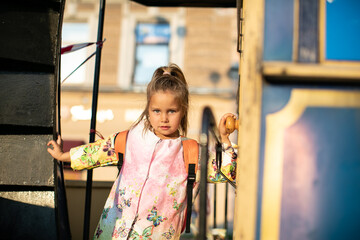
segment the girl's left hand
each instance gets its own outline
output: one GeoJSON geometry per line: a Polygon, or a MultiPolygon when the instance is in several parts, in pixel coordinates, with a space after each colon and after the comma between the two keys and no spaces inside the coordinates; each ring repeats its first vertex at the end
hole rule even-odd
{"type": "Polygon", "coordinates": [[[230,113],[225,113],[220,120],[219,125],[218,127],[222,143],[227,143],[225,144],[231,145],[229,138],[230,133],[227,132],[226,127],[226,118],[230,116],[234,118],[234,120],[236,120],[236,116],[234,114],[230,113]]]}
{"type": "Polygon", "coordinates": [[[62,148],[63,142],[63,141],[59,135],[57,141],[52,140],[47,143],[48,148],[47,149],[47,150],[53,158],[54,158],[60,161],[67,162],[71,162],[70,156],[69,152],[63,152],[63,146],[62,148]],[[53,148],[49,147],[52,146],[53,148]]]}

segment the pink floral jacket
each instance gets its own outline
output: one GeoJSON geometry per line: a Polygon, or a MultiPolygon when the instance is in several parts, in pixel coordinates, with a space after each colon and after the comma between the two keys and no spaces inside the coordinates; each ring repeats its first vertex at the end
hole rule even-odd
{"type": "MultiPolygon", "coordinates": [[[[183,151],[180,137],[176,139],[161,139],[150,131],[143,133],[143,127],[141,123],[129,131],[126,147],[126,154],[121,172],[113,185],[94,235],[94,239],[179,239],[186,212],[186,194],[187,174],[183,158],[183,151]]],[[[114,151],[115,134],[106,139],[71,149],[71,167],[75,170],[88,169],[117,163],[117,157],[114,151]]],[[[236,155],[233,148],[228,146],[225,150],[222,170],[231,180],[235,178],[236,155]]],[[[208,180],[212,182],[220,182],[225,181],[220,175],[214,172],[216,165],[214,161],[210,161],[208,180]]]]}

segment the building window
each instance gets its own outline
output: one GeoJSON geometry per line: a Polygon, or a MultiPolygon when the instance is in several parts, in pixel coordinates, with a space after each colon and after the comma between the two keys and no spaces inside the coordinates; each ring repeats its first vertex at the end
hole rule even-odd
{"type": "Polygon", "coordinates": [[[169,55],[170,29],[170,25],[167,23],[137,23],[135,30],[136,39],[135,54],[135,61],[134,70],[133,85],[146,85],[151,79],[151,77],[156,68],[163,66],[168,64],[170,56],[169,55]]]}
{"type": "MultiPolygon", "coordinates": [[[[86,23],[63,23],[62,30],[62,47],[67,46],[72,44],[88,42],[89,40],[89,25],[86,23]]],[[[84,48],[73,52],[68,53],[61,56],[61,79],[64,79],[82,63],[86,59],[90,53],[88,48],[84,48]]],[[[64,85],[76,85],[85,83],[86,77],[86,64],[75,71],[64,83],[64,85]]]]}

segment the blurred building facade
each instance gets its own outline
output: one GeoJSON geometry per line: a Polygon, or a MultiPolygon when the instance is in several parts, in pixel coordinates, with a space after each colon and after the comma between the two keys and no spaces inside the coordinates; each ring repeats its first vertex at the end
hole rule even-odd
{"type": "MultiPolygon", "coordinates": [[[[150,81],[153,71],[159,66],[175,63],[181,67],[188,82],[191,96],[190,100],[189,125],[188,136],[197,140],[201,122],[202,110],[204,106],[210,106],[218,120],[226,112],[236,112],[235,98],[237,93],[238,80],[236,70],[235,79],[231,75],[238,66],[238,57],[236,49],[236,9],[197,8],[147,7],[128,0],[108,0],[106,4],[103,36],[105,40],[102,51],[100,77],[100,86],[98,102],[97,124],[96,129],[105,137],[115,132],[127,129],[138,117],[146,105],[146,84],[150,81]]],[[[89,142],[90,123],[94,66],[94,57],[63,82],[61,89],[61,122],[62,136],[64,140],[89,142]]],[[[62,37],[62,47],[70,44],[96,41],[99,6],[98,0],[67,0],[65,8],[62,37]]],[[[72,71],[94,51],[95,47],[91,46],[78,51],[62,55],[61,72],[61,79],[65,79],[68,75],[72,71]]],[[[109,180],[107,174],[103,177],[97,174],[97,169],[94,174],[94,180],[109,180]]],[[[80,177],[67,174],[67,179],[80,177]]]]}
{"type": "MultiPolygon", "coordinates": [[[[102,49],[97,120],[96,130],[106,137],[113,133],[129,128],[142,112],[146,104],[146,85],[150,80],[155,68],[169,63],[175,63],[181,67],[188,82],[190,93],[190,105],[188,137],[198,139],[201,126],[202,109],[206,106],[211,106],[217,121],[225,113],[230,112],[237,113],[236,99],[238,86],[238,65],[239,59],[236,49],[236,9],[148,7],[126,0],[107,0],[106,4],[103,37],[105,41],[102,49]]],[[[95,58],[92,58],[64,81],[61,87],[61,134],[67,148],[89,141],[89,137],[95,58]]],[[[62,35],[62,46],[79,43],[96,41],[98,24],[99,1],[94,0],[67,0],[65,8],[62,35]]],[[[74,239],[81,238],[83,217],[86,171],[73,171],[68,167],[65,174],[71,231],[74,239]]],[[[117,167],[95,168],[92,175],[94,180],[90,231],[95,228],[110,188],[118,173],[117,167]]],[[[62,55],[61,64],[61,79],[65,79],[76,67],[95,51],[95,47],[91,46],[81,50],[62,55]]],[[[229,224],[232,229],[234,201],[234,193],[232,189],[229,193],[229,224]]],[[[218,199],[216,208],[223,212],[218,214],[218,224],[224,223],[224,201],[218,199]]],[[[225,193],[225,186],[222,183],[217,192],[224,200],[225,193]]],[[[208,224],[213,224],[211,218],[208,224]]],[[[210,187],[211,194],[214,189],[210,187]]]]}

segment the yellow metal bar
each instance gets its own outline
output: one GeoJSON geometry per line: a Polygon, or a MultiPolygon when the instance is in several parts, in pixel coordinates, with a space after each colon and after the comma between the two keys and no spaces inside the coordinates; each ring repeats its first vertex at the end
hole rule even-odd
{"type": "Polygon", "coordinates": [[[262,76],[261,67],[263,43],[264,21],[264,0],[244,0],[243,5],[243,51],[240,61],[240,81],[239,110],[240,126],[238,139],[239,139],[239,154],[237,165],[237,186],[235,204],[234,231],[233,239],[250,240],[255,239],[256,234],[257,190],[258,180],[260,132],[261,103],[262,87],[262,76]]]}
{"type": "Polygon", "coordinates": [[[335,64],[306,64],[296,63],[274,62],[264,62],[263,65],[263,74],[265,77],[288,78],[300,78],[304,81],[316,79],[323,79],[327,81],[327,82],[332,79],[341,81],[342,80],[351,80],[355,81],[360,82],[360,64],[356,63],[350,64],[351,63],[335,64]]]}

